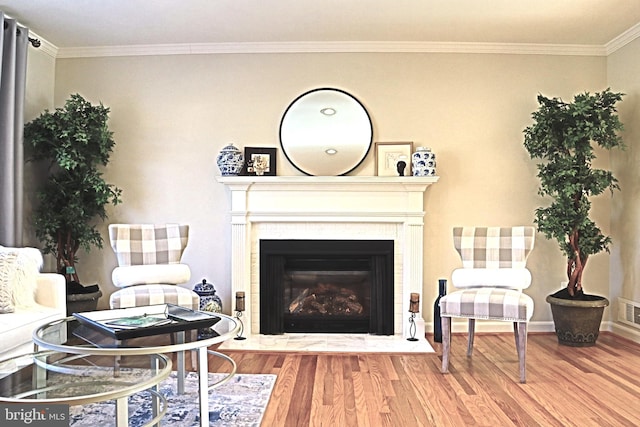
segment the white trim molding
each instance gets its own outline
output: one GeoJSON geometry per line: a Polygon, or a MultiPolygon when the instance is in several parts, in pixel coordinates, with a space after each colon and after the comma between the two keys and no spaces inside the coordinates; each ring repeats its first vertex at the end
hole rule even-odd
{"type": "Polygon", "coordinates": [[[623,33],[613,39],[605,45],[605,50],[607,56],[615,52],[636,39],[640,36],[640,22],[623,33]]]}
{"type": "MultiPolygon", "coordinates": [[[[216,177],[217,181],[225,185],[231,192],[231,296],[238,291],[245,292],[246,303],[245,326],[247,334],[259,334],[260,327],[259,243],[261,239],[326,239],[349,240],[390,240],[394,242],[394,334],[408,335],[408,322],[409,296],[412,292],[422,294],[425,202],[424,194],[428,187],[438,181],[440,177],[365,177],[361,176],[317,177],[298,176],[276,177],[216,177]]],[[[424,336],[424,321],[421,310],[416,319],[418,336],[424,336]]]]}
{"type": "Polygon", "coordinates": [[[571,45],[504,43],[423,42],[377,42],[358,41],[354,42],[287,42],[219,43],[169,44],[89,47],[77,47],[59,48],[58,58],[106,57],[119,56],[172,55],[216,54],[321,53],[461,53],[494,54],[551,55],[578,56],[607,56],[605,46],[593,45],[571,45]]]}

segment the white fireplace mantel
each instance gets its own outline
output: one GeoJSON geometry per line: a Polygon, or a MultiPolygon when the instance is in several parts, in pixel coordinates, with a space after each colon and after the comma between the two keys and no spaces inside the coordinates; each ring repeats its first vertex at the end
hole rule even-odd
{"type": "MultiPolygon", "coordinates": [[[[379,177],[357,176],[321,177],[307,176],[218,176],[217,181],[225,185],[231,192],[232,263],[231,296],[240,290],[245,292],[247,310],[244,314],[246,333],[259,333],[260,292],[259,287],[259,240],[264,239],[291,239],[394,240],[394,333],[408,335],[408,323],[405,318],[408,311],[410,292],[422,294],[423,262],[423,223],[425,214],[424,193],[428,187],[438,181],[440,177],[379,177]]],[[[416,318],[418,337],[424,336],[424,322],[420,312],[416,318]]]]}

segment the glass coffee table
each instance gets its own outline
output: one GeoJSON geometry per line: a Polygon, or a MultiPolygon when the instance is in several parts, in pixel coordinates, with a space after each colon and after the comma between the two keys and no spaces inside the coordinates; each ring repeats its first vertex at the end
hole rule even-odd
{"type": "Polygon", "coordinates": [[[197,365],[200,419],[200,425],[204,427],[209,425],[209,408],[208,391],[227,382],[235,375],[237,367],[233,359],[226,355],[207,348],[236,336],[240,328],[239,323],[232,317],[223,314],[215,313],[221,319],[210,327],[207,334],[196,334],[197,330],[189,330],[168,334],[151,335],[123,340],[116,339],[79,321],[73,316],[47,323],[36,329],[33,334],[33,340],[37,347],[64,353],[95,356],[115,356],[119,358],[125,358],[129,356],[151,355],[169,353],[176,353],[177,359],[178,382],[177,387],[179,393],[184,393],[184,378],[185,374],[184,357],[185,351],[193,350],[197,352],[197,365]],[[208,355],[225,359],[231,366],[230,372],[221,380],[213,384],[208,384],[208,355]]]}
{"type": "Polygon", "coordinates": [[[157,424],[167,410],[167,400],[154,388],[171,374],[172,362],[167,356],[159,354],[139,355],[128,357],[116,367],[112,357],[66,353],[50,350],[45,350],[0,361],[0,402],[23,404],[64,404],[72,406],[114,400],[116,409],[116,426],[128,426],[128,397],[139,392],[149,393],[153,396],[154,410],[153,417],[146,425],[157,424]],[[159,411],[159,402],[162,407],[159,411]]]}

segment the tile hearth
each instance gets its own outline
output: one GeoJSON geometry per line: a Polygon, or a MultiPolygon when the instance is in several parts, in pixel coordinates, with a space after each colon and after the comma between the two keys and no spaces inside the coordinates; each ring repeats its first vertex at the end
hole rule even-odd
{"type": "Polygon", "coordinates": [[[399,334],[388,336],[361,334],[320,334],[286,333],[282,335],[260,335],[256,334],[248,336],[246,340],[237,340],[231,339],[224,342],[220,345],[219,350],[243,350],[285,352],[326,352],[349,353],[433,353],[434,349],[426,339],[415,341],[408,341],[399,334]]]}

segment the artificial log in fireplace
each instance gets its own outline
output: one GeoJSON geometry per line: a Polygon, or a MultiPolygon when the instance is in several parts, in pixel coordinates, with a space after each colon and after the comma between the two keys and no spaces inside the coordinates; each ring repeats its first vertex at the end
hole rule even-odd
{"type": "Polygon", "coordinates": [[[383,240],[260,240],[260,334],[280,334],[285,332],[366,333],[393,335],[393,241],[383,240]]]}
{"type": "Polygon", "coordinates": [[[320,282],[309,287],[305,287],[303,291],[298,293],[294,300],[289,304],[288,313],[294,315],[301,314],[305,315],[360,316],[365,312],[364,307],[360,301],[357,293],[352,289],[348,287],[341,287],[333,284],[329,284],[320,282]]]}

